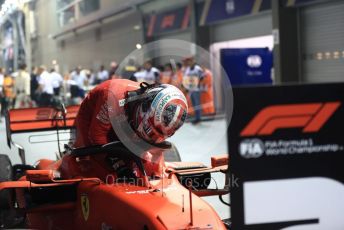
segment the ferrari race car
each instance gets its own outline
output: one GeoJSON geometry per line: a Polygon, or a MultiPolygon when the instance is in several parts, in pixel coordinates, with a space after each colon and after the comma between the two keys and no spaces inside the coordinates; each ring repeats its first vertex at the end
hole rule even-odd
{"type": "MultiPolygon", "coordinates": [[[[148,168],[145,160],[132,153],[120,142],[113,142],[105,145],[80,148],[72,148],[66,145],[63,151],[59,150],[60,159],[56,161],[41,159],[34,165],[27,165],[23,148],[19,147],[19,153],[23,164],[13,166],[3,158],[1,174],[7,170],[7,176],[0,176],[0,220],[1,228],[60,229],[170,229],[229,229],[228,220],[222,221],[213,208],[199,197],[217,195],[225,203],[221,197],[229,193],[228,155],[212,157],[212,166],[208,167],[200,163],[186,163],[178,161],[179,155],[173,144],[166,143],[156,151],[152,148],[147,150],[162,157],[148,168]],[[226,179],[224,188],[208,189],[212,173],[223,173],[226,179]],[[175,162],[166,162],[172,155],[175,162]]],[[[14,147],[12,135],[19,133],[28,133],[55,130],[59,142],[59,131],[73,129],[74,120],[78,110],[78,106],[65,107],[59,108],[35,108],[10,110],[6,117],[7,145],[14,147]]]]}

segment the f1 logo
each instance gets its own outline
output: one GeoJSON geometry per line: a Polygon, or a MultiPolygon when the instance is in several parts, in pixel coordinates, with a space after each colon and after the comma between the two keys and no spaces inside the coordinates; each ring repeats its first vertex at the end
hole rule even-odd
{"type": "Polygon", "coordinates": [[[164,17],[161,24],[161,28],[163,28],[163,29],[168,27],[172,27],[174,25],[175,19],[175,15],[173,14],[169,15],[168,15],[164,17]]]}
{"type": "Polygon", "coordinates": [[[283,105],[275,105],[267,107],[261,110],[242,131],[239,136],[254,136],[269,135],[273,134],[276,130],[280,129],[291,128],[303,128],[302,132],[305,133],[318,132],[342,103],[338,102],[316,103],[295,104],[283,105]]]}

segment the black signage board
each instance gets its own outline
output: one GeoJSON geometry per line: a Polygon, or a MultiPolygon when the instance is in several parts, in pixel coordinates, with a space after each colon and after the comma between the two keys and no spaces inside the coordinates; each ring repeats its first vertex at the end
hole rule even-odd
{"type": "Polygon", "coordinates": [[[231,204],[232,226],[235,230],[278,229],[298,230],[315,229],[344,229],[344,84],[339,82],[334,84],[319,84],[276,86],[233,88],[234,106],[232,119],[228,131],[228,139],[230,159],[231,176],[237,180],[231,182],[231,204]]]}

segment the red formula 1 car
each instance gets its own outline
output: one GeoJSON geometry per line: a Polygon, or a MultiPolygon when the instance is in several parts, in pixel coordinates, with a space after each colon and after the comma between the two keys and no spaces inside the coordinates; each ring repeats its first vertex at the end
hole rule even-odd
{"type": "MultiPolygon", "coordinates": [[[[222,196],[228,194],[228,155],[212,158],[212,167],[207,167],[199,163],[167,162],[162,159],[169,158],[169,154],[175,154],[166,142],[164,153],[154,153],[161,156],[154,167],[146,168],[144,160],[132,153],[118,141],[102,146],[95,146],[84,148],[72,149],[67,146],[60,160],[54,161],[41,159],[35,166],[25,165],[25,154],[23,148],[19,151],[24,164],[12,166],[12,181],[5,181],[0,183],[0,197],[2,227],[21,227],[33,229],[171,229],[225,229],[229,226],[222,221],[212,207],[199,197],[214,195],[222,196]],[[226,186],[222,189],[207,189],[210,182],[210,173],[219,172],[226,174],[226,186]],[[114,170],[113,165],[119,162],[123,162],[114,170]],[[136,168],[135,174],[131,166],[136,168]]],[[[14,133],[56,130],[58,135],[60,130],[72,129],[75,117],[78,110],[78,106],[71,106],[66,109],[46,108],[24,109],[10,110],[6,119],[8,144],[13,145],[11,137],[14,133]]],[[[146,151],[155,152],[150,149],[146,151]]]]}

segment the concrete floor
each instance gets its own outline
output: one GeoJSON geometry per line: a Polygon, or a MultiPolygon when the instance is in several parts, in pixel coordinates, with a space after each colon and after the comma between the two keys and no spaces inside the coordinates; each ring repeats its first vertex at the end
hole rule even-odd
{"type": "MultiPolygon", "coordinates": [[[[185,161],[201,162],[207,165],[210,165],[210,157],[214,155],[227,153],[227,143],[226,130],[227,128],[225,120],[215,120],[200,123],[195,125],[188,123],[183,126],[169,141],[173,142],[179,150],[182,160],[185,161]]],[[[56,159],[57,146],[57,142],[42,143],[38,143],[43,139],[55,140],[56,132],[50,132],[51,136],[42,136],[42,133],[36,133],[29,138],[28,135],[22,134],[18,134],[12,139],[17,143],[23,146],[29,146],[25,148],[28,164],[33,164],[38,160],[42,158],[52,159],[56,159]],[[30,139],[31,144],[28,144],[30,139]]],[[[13,164],[21,163],[16,148],[8,149],[6,142],[6,133],[3,119],[0,125],[0,153],[4,154],[8,154],[13,164]]],[[[217,197],[206,197],[205,200],[212,205],[222,219],[229,218],[230,216],[230,211],[228,207],[221,203],[217,197]]],[[[224,177],[221,173],[213,174],[212,175],[218,186],[223,188],[224,181],[224,177]]],[[[210,186],[214,189],[215,183],[213,181],[210,186]]],[[[229,197],[226,197],[225,200],[229,201],[229,197]]],[[[66,137],[61,139],[67,139],[67,135],[66,137]]]]}

